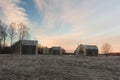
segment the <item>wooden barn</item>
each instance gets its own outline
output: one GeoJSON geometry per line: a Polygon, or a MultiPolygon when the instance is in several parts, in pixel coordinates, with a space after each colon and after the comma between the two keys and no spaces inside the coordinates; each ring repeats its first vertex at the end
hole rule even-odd
{"type": "Polygon", "coordinates": [[[12,48],[13,48],[13,53],[22,54],[37,54],[38,52],[37,48],[38,42],[39,41],[31,40],[20,40],[14,44],[12,48]]]}
{"type": "Polygon", "coordinates": [[[93,56],[97,56],[98,54],[98,49],[96,45],[86,45],[80,44],[82,45],[79,45],[75,51],[75,54],[80,55],[93,56]]]}

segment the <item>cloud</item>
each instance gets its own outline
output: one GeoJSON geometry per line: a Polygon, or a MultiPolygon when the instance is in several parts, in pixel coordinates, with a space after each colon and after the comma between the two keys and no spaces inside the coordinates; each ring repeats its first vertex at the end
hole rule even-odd
{"type": "Polygon", "coordinates": [[[65,28],[66,26],[64,25],[72,25],[68,28],[72,30],[70,31],[75,31],[79,29],[83,30],[85,28],[81,27],[84,25],[85,21],[87,18],[88,17],[93,13],[94,9],[92,10],[91,10],[93,7],[92,3],[91,5],[92,1],[94,4],[94,0],[90,1],[89,0],[85,1],[76,0],[72,1],[74,0],[51,0],[53,1],[49,0],[34,0],[37,8],[40,12],[40,13],[43,17],[42,20],[42,24],[39,26],[41,26],[40,28],[40,32],[44,33],[48,32],[52,34],[54,34],[54,29],[55,31],[56,27],[59,27],[61,30],[65,28]]]}
{"type": "MultiPolygon", "coordinates": [[[[39,34],[42,34],[36,37],[42,40],[42,44],[45,45],[50,46],[55,45],[59,45],[65,47],[66,50],[67,48],[67,51],[73,51],[75,48],[80,39],[80,36],[85,33],[83,33],[84,31],[84,27],[81,26],[84,25],[85,21],[85,19],[93,13],[93,11],[89,10],[93,7],[91,3],[91,2],[87,0],[88,1],[82,1],[82,3],[78,0],[54,0],[50,1],[44,0],[35,0],[36,6],[39,11],[41,12],[39,13],[44,15],[43,16],[41,27],[42,26],[39,30],[39,34]],[[59,34],[57,34],[55,30],[57,30],[58,33],[61,28],[61,30],[59,34]],[[80,7],[79,5],[75,6],[75,5],[79,3],[80,3],[80,7]],[[81,32],[79,31],[81,28],[81,32]],[[70,28],[70,31],[66,31],[69,30],[70,28]],[[85,5],[86,3],[87,5],[87,6],[85,5]],[[55,28],[57,27],[58,29],[55,28]],[[66,34],[63,34],[64,33],[66,34]],[[43,37],[40,37],[41,36],[43,37]]],[[[94,0],[91,1],[94,2],[94,0]]],[[[37,32],[36,36],[38,34],[37,32]]]]}
{"type": "Polygon", "coordinates": [[[25,9],[19,6],[19,5],[21,2],[21,0],[0,0],[0,14],[1,20],[4,20],[2,21],[6,23],[7,24],[11,24],[9,23],[14,22],[18,23],[22,22],[26,24],[30,23],[29,22],[27,16],[26,12],[25,14],[25,9]]]}
{"type": "MultiPolygon", "coordinates": [[[[36,30],[36,36],[41,42],[42,40],[42,44],[47,46],[58,45],[62,46],[68,51],[74,51],[78,43],[93,44],[97,44],[99,47],[100,49],[100,44],[103,43],[104,43],[104,41],[109,39],[109,37],[112,37],[116,35],[116,34],[112,33],[118,31],[118,29],[120,20],[119,16],[120,18],[119,12],[120,14],[119,7],[119,1],[115,0],[116,1],[108,0],[104,1],[104,0],[99,1],[95,0],[34,0],[37,8],[42,16],[42,22],[43,23],[39,24],[38,30],[36,30]]],[[[116,45],[114,44],[112,43],[112,45],[116,45]]],[[[119,32],[118,34],[120,34],[119,32]]]]}
{"type": "Polygon", "coordinates": [[[79,35],[73,34],[69,35],[71,34],[65,34],[67,35],[62,36],[64,35],[60,36],[56,36],[50,37],[52,36],[48,37],[49,36],[36,35],[36,39],[38,39],[41,45],[42,44],[44,46],[50,47],[55,46],[60,46],[64,48],[64,50],[65,48],[67,52],[71,52],[75,50],[75,49],[78,44],[79,40],[75,39],[77,35],[78,36],[79,35]],[[66,38],[66,36],[67,36],[67,37],[66,38]]]}
{"type": "Polygon", "coordinates": [[[34,0],[38,9],[40,10],[38,11],[42,11],[45,6],[46,6],[46,2],[45,1],[47,0],[34,0]]]}

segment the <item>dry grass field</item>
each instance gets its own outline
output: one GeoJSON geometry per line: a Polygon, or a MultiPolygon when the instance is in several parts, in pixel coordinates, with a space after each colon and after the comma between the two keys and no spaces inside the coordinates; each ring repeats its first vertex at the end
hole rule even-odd
{"type": "Polygon", "coordinates": [[[94,57],[84,56],[69,56],[61,55],[63,56],[55,55],[16,55],[12,54],[12,55],[5,54],[1,54],[0,57],[0,80],[120,80],[120,56],[111,56],[107,57],[103,56],[94,57]]]}

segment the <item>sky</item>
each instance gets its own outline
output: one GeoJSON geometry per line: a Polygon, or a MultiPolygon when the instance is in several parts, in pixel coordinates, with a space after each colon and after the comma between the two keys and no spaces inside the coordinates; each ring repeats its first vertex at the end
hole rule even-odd
{"type": "Polygon", "coordinates": [[[116,52],[120,52],[120,0],[0,0],[0,19],[4,22],[9,25],[10,23],[15,22],[17,23],[22,22],[26,24],[31,28],[30,32],[31,36],[30,39],[37,40],[38,40],[40,45],[49,47],[56,46],[60,46],[64,48],[67,52],[74,52],[74,51],[80,43],[81,44],[97,45],[99,49],[101,48],[102,44],[107,43],[111,44],[112,46],[112,51],[116,52]]]}

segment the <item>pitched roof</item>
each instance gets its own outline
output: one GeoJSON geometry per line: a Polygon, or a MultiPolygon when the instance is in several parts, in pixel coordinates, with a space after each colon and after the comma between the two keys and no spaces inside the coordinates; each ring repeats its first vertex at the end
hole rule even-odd
{"type": "Polygon", "coordinates": [[[35,46],[39,43],[38,42],[37,40],[20,40],[13,44],[14,45],[21,45],[19,44],[26,45],[31,45],[35,46]]]}
{"type": "Polygon", "coordinates": [[[98,49],[96,45],[84,45],[82,44],[80,45],[86,49],[98,49]]]}

